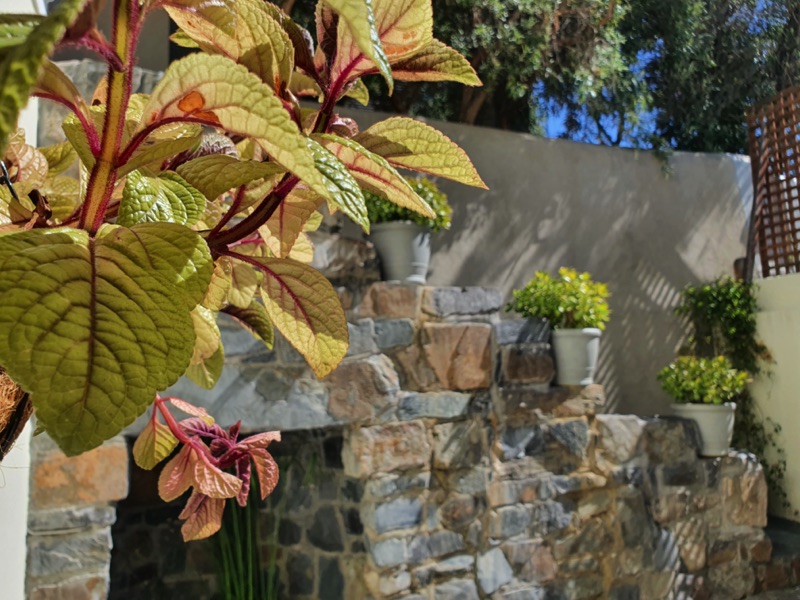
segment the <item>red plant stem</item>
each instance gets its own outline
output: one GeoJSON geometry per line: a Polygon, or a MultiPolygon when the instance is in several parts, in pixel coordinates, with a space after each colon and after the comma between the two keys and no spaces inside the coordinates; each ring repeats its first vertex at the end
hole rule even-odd
{"type": "Polygon", "coordinates": [[[139,132],[129,141],[127,145],[121,152],[117,160],[117,168],[121,167],[127,163],[135,151],[150,134],[159,128],[166,125],[178,122],[189,122],[211,127],[219,127],[219,125],[211,121],[189,116],[177,116],[158,120],[152,123],[139,132]]]}
{"type": "Polygon", "coordinates": [[[288,194],[292,191],[299,181],[297,176],[288,176],[257,206],[253,212],[239,223],[227,230],[219,232],[217,236],[209,236],[207,243],[216,249],[223,248],[233,243],[245,238],[254,233],[271,217],[288,194]]]}
{"type": "Polygon", "coordinates": [[[107,207],[112,195],[117,177],[117,163],[124,127],[126,111],[131,94],[133,69],[135,61],[134,50],[138,36],[140,23],[138,18],[139,0],[118,0],[114,3],[113,42],[114,48],[125,66],[124,72],[119,71],[110,66],[108,72],[108,86],[106,98],[106,112],[103,129],[100,151],[88,181],[86,199],[83,206],[79,226],[94,235],[104,222],[107,207]]]}
{"type": "Polygon", "coordinates": [[[96,129],[93,123],[87,119],[83,112],[74,103],[70,102],[64,98],[55,95],[42,93],[35,93],[32,95],[38,97],[52,101],[62,105],[66,107],[78,118],[87,137],[92,154],[96,157],[100,150],[100,140],[96,129]]]}
{"type": "MultiPolygon", "coordinates": [[[[162,398],[157,395],[155,402],[155,406],[161,414],[170,430],[181,443],[189,445],[196,448],[196,442],[183,431],[173,415],[164,405],[170,398],[162,398]]],[[[154,415],[156,414],[154,410],[154,415]]]]}
{"type": "Polygon", "coordinates": [[[220,220],[218,224],[213,228],[209,234],[212,237],[222,230],[222,229],[237,212],[242,202],[246,188],[246,185],[241,185],[238,189],[230,208],[220,220]]]}

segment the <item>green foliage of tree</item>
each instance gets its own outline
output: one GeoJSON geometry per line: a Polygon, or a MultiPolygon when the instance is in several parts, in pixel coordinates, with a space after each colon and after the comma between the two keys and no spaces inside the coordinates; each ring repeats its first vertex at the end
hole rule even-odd
{"type": "MultiPolygon", "coordinates": [[[[747,108],[800,81],[800,4],[794,0],[548,0],[434,0],[436,36],[465,55],[485,85],[481,88],[465,88],[453,84],[435,85],[428,82],[396,82],[393,95],[388,96],[386,84],[376,78],[366,81],[371,93],[371,105],[382,110],[540,134],[548,116],[564,123],[563,137],[607,145],[717,152],[746,152],[747,133],[743,122],[747,108]]],[[[310,0],[293,3],[296,15],[309,14],[310,0]]]]}

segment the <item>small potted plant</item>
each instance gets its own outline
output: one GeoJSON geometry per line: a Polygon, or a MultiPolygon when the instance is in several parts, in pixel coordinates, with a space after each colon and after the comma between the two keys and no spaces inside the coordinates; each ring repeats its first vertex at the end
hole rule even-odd
{"type": "Polygon", "coordinates": [[[735,369],[726,357],[702,358],[694,356],[680,356],[657,375],[663,389],[677,402],[673,406],[673,411],[676,416],[694,420],[698,426],[702,440],[701,456],[722,456],[727,454],[730,447],[734,424],[735,404],[733,400],[744,392],[748,379],[747,372],[735,369]]]}
{"type": "Polygon", "coordinates": [[[561,267],[556,278],[540,270],[523,288],[513,291],[513,300],[507,305],[507,310],[512,310],[529,319],[547,319],[553,331],[552,338],[557,370],[557,382],[562,385],[588,385],[592,383],[599,350],[599,339],[610,314],[607,300],[609,293],[606,284],[593,281],[588,273],[579,273],[574,269],[561,267]]]}
{"type": "Polygon", "coordinates": [[[408,177],[408,182],[417,194],[431,207],[435,214],[435,218],[429,218],[390,202],[377,195],[365,190],[364,192],[370,224],[370,238],[376,248],[381,262],[384,279],[390,281],[397,280],[420,284],[425,284],[430,257],[430,244],[431,234],[450,227],[452,210],[447,201],[447,197],[434,182],[425,178],[416,179],[408,177]]]}

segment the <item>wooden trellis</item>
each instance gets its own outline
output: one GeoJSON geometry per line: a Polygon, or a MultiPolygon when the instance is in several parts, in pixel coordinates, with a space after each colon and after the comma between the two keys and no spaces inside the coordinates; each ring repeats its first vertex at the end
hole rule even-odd
{"type": "Polygon", "coordinates": [[[760,258],[763,277],[800,272],[800,86],[782,91],[777,97],[752,109],[747,115],[749,134],[749,152],[751,159],[754,190],[754,201],[750,237],[748,244],[747,279],[752,278],[752,269],[756,248],[760,258]]]}

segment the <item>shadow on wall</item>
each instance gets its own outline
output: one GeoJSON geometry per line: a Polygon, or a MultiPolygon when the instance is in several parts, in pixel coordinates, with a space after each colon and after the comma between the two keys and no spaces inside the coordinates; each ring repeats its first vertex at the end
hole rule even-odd
{"type": "MultiPolygon", "coordinates": [[[[668,410],[668,401],[655,380],[656,371],[672,359],[686,332],[672,312],[681,289],[687,284],[730,272],[734,259],[745,254],[745,226],[751,200],[750,163],[745,156],[677,153],[670,158],[671,175],[665,176],[661,163],[648,152],[601,147],[482,128],[439,122],[435,125],[466,150],[489,187],[487,192],[440,180],[441,188],[449,195],[454,208],[452,230],[435,235],[429,285],[481,285],[498,287],[509,297],[511,290],[524,284],[536,270],[556,271],[562,265],[590,271],[595,279],[610,283],[612,319],[603,338],[598,382],[604,383],[612,411],[651,414],[668,410]]],[[[363,126],[386,115],[360,111],[357,118],[363,126]]]]}

